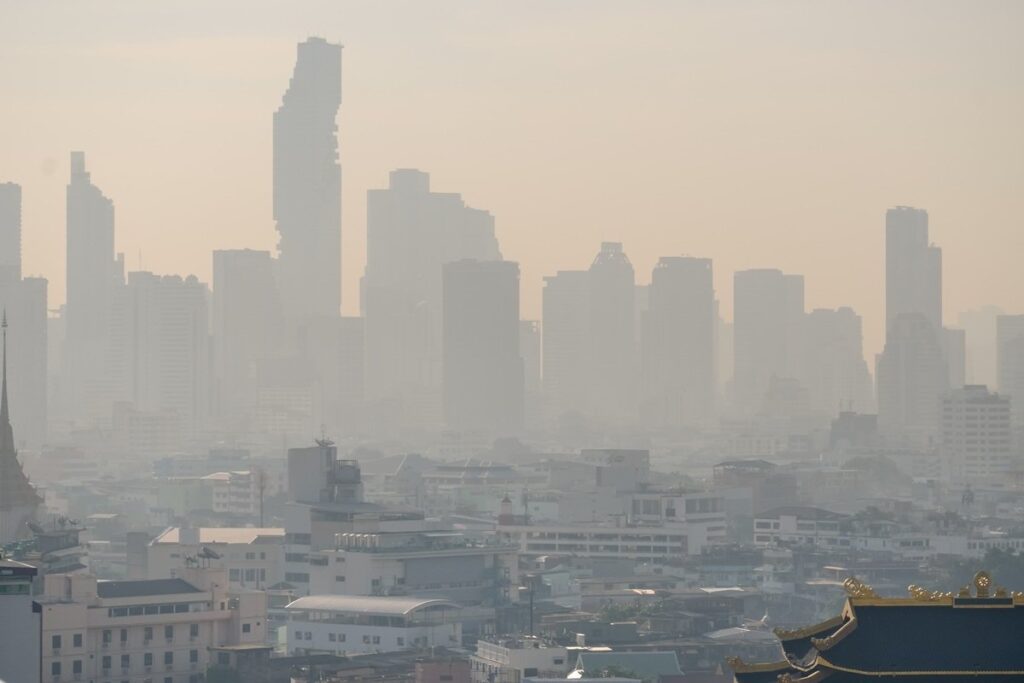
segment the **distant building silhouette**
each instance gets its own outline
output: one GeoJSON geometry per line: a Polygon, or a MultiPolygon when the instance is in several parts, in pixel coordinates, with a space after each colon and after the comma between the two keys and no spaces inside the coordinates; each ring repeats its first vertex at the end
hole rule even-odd
{"type": "Polygon", "coordinates": [[[453,429],[507,435],[520,431],[523,425],[524,375],[519,346],[519,267],[515,262],[462,260],[444,265],[443,282],[444,304],[443,331],[444,404],[446,424],[453,429]]]}
{"type": "Polygon", "coordinates": [[[887,210],[886,218],[886,344],[877,361],[876,375],[880,430],[891,439],[909,440],[908,445],[926,446],[937,435],[939,402],[949,385],[950,376],[942,324],[942,250],[929,243],[927,211],[903,206],[887,210]]]}
{"type": "Polygon", "coordinates": [[[641,417],[647,423],[661,428],[692,427],[705,426],[714,415],[715,397],[715,298],[713,284],[712,263],[710,259],[686,257],[662,257],[654,269],[648,292],[647,308],[642,317],[642,392],[641,417]]]}
{"type": "Polygon", "coordinates": [[[542,377],[546,416],[552,420],[557,420],[567,415],[577,413],[582,415],[586,411],[589,364],[588,360],[590,325],[590,279],[588,271],[559,271],[553,276],[545,277],[542,298],[542,377]]]}
{"type": "Polygon", "coordinates": [[[242,429],[238,422],[255,409],[259,364],[263,361],[282,352],[284,329],[284,314],[274,270],[275,264],[268,251],[243,250],[219,250],[213,252],[212,328],[213,346],[214,413],[228,425],[233,424],[242,429]]]}
{"type": "Polygon", "coordinates": [[[985,386],[969,385],[953,390],[942,399],[940,445],[947,480],[956,483],[995,483],[1020,467],[1013,457],[1011,430],[1010,399],[990,392],[985,386]]]}
{"type": "Polygon", "coordinates": [[[524,426],[528,429],[534,429],[540,427],[542,420],[542,360],[541,327],[539,321],[527,320],[521,320],[519,328],[519,349],[523,361],[524,383],[524,426]]]}
{"type": "Polygon", "coordinates": [[[67,235],[66,282],[65,365],[64,380],[67,386],[67,408],[73,417],[108,418],[112,401],[116,396],[116,390],[112,385],[119,372],[116,366],[123,362],[111,348],[112,308],[116,290],[124,283],[123,258],[114,254],[114,204],[92,181],[86,169],[84,152],[71,152],[71,179],[67,187],[67,235]]]}
{"type": "Polygon", "coordinates": [[[1012,412],[1012,423],[1017,441],[1018,447],[1024,446],[1024,315],[999,315],[996,320],[996,364],[999,394],[1011,400],[1012,412]]]}
{"type": "Polygon", "coordinates": [[[488,211],[467,207],[459,194],[431,192],[429,174],[413,169],[392,170],[388,189],[369,190],[367,200],[367,261],[362,294],[364,306],[366,357],[365,382],[369,408],[393,424],[435,426],[441,423],[442,309],[442,265],[462,259],[499,260],[501,256],[494,230],[494,218],[488,211]]]}
{"type": "Polygon", "coordinates": [[[634,270],[620,243],[604,241],[588,272],[589,279],[588,388],[588,411],[595,419],[619,421],[636,419],[638,363],[635,300],[635,279],[634,270]]]}
{"type": "Polygon", "coordinates": [[[775,269],[755,269],[735,272],[734,279],[734,386],[737,407],[744,415],[759,411],[773,377],[801,380],[803,357],[804,289],[803,276],[785,274],[775,269]]]}
{"type": "Polygon", "coordinates": [[[0,283],[21,280],[21,188],[17,183],[0,183],[0,283]]]}
{"type": "Polygon", "coordinates": [[[338,159],[337,115],[341,102],[341,46],[329,43],[321,38],[311,38],[299,44],[296,66],[281,106],[273,116],[273,209],[279,235],[280,280],[285,310],[290,319],[300,321],[310,316],[340,316],[341,290],[341,171],[338,159]]]}
{"type": "Polygon", "coordinates": [[[964,329],[966,338],[965,359],[965,382],[969,384],[996,387],[998,383],[996,363],[996,352],[997,344],[996,337],[997,317],[1004,312],[996,306],[984,306],[963,312],[958,316],[958,326],[964,329]]]}
{"type": "Polygon", "coordinates": [[[806,335],[805,351],[802,375],[807,388],[812,412],[822,413],[834,418],[842,412],[856,411],[862,413],[874,412],[874,392],[868,367],[864,359],[861,320],[860,316],[851,308],[844,307],[837,309],[814,309],[807,316],[804,328],[806,335]]]}

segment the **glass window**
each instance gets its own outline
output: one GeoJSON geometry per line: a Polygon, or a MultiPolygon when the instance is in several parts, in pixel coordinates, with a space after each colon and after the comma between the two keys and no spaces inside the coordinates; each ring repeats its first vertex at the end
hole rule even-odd
{"type": "Polygon", "coordinates": [[[51,645],[53,649],[60,649],[62,644],[62,637],[59,635],[53,635],[51,639],[51,645]]]}
{"type": "Polygon", "coordinates": [[[51,674],[54,676],[59,676],[61,673],[61,663],[59,661],[51,663],[51,674]]]}
{"type": "Polygon", "coordinates": [[[174,629],[173,625],[166,625],[164,628],[164,637],[169,640],[173,639],[174,635],[174,629]]]}
{"type": "Polygon", "coordinates": [[[73,647],[82,647],[83,642],[83,638],[82,634],[73,634],[73,647]]]}
{"type": "Polygon", "coordinates": [[[150,651],[144,654],[144,665],[148,667],[153,665],[153,655],[150,651]]]}
{"type": "Polygon", "coordinates": [[[199,624],[190,624],[190,631],[189,633],[190,637],[198,637],[199,633],[199,624]]]}
{"type": "Polygon", "coordinates": [[[120,629],[120,642],[125,643],[128,641],[128,630],[126,629],[120,629]]]}
{"type": "Polygon", "coordinates": [[[251,631],[251,624],[249,623],[244,623],[242,626],[242,632],[245,633],[250,633],[251,631]]]}
{"type": "Polygon", "coordinates": [[[148,641],[152,640],[153,636],[153,627],[144,627],[144,640],[148,641]]]}
{"type": "Polygon", "coordinates": [[[72,674],[82,674],[82,660],[74,660],[72,663],[72,674]]]}
{"type": "Polygon", "coordinates": [[[130,655],[126,654],[122,654],[120,658],[120,664],[122,668],[130,668],[130,655]]]}
{"type": "Polygon", "coordinates": [[[198,663],[199,659],[199,651],[195,649],[191,649],[189,655],[189,659],[190,663],[198,663]]]}
{"type": "Polygon", "coordinates": [[[112,659],[109,655],[107,656],[103,656],[101,661],[103,669],[108,670],[112,667],[112,659]]]}
{"type": "Polygon", "coordinates": [[[102,630],[102,642],[106,644],[112,642],[112,631],[108,629],[102,630]]]}
{"type": "Polygon", "coordinates": [[[164,654],[164,665],[173,665],[173,651],[166,651],[164,654]]]}

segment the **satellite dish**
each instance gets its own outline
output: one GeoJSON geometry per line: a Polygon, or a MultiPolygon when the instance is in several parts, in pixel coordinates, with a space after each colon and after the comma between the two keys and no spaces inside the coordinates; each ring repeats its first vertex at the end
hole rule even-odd
{"type": "Polygon", "coordinates": [[[214,551],[208,547],[204,546],[200,552],[198,557],[205,559],[221,559],[221,555],[214,551]]]}
{"type": "Polygon", "coordinates": [[[36,523],[32,521],[27,521],[27,525],[33,533],[40,534],[45,533],[45,530],[41,526],[36,523]]]}

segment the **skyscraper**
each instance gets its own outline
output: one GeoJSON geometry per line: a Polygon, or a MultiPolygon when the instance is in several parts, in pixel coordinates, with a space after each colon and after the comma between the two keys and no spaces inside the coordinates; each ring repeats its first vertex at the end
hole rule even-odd
{"type": "Polygon", "coordinates": [[[545,277],[542,298],[542,379],[546,416],[555,421],[571,413],[584,414],[587,406],[587,385],[590,324],[590,280],[588,271],[559,271],[553,276],[545,277]]]}
{"type": "Polygon", "coordinates": [[[437,426],[441,421],[441,397],[442,265],[462,259],[499,260],[501,256],[494,230],[494,217],[487,211],[466,206],[459,194],[431,192],[429,174],[413,169],[392,170],[387,189],[369,190],[367,200],[367,264],[361,292],[364,304],[366,359],[366,393],[372,409],[381,410],[393,424],[437,426]]]}
{"type": "Polygon", "coordinates": [[[637,402],[637,364],[635,314],[635,281],[634,270],[620,243],[605,241],[589,269],[589,287],[588,382],[589,413],[597,419],[617,421],[635,417],[637,402]]]}
{"type": "Polygon", "coordinates": [[[8,282],[0,282],[0,306],[6,313],[11,326],[8,332],[10,339],[8,379],[11,394],[9,410],[12,419],[18,427],[19,444],[37,449],[46,441],[48,420],[47,371],[48,358],[47,279],[32,277],[8,282]]]}
{"type": "Polygon", "coordinates": [[[735,272],[734,277],[734,385],[737,405],[741,412],[749,414],[759,411],[772,378],[786,378],[800,380],[802,359],[801,349],[803,336],[802,329],[804,314],[803,277],[799,275],[787,275],[776,269],[755,269],[735,272]]]}
{"type": "Polygon", "coordinates": [[[274,263],[269,251],[241,250],[219,250],[213,252],[212,328],[215,413],[224,418],[241,416],[254,408],[258,362],[281,352],[284,315],[274,271],[274,263]]]}
{"type": "Polygon", "coordinates": [[[66,321],[65,356],[70,408],[76,416],[108,416],[110,392],[109,380],[111,312],[115,289],[123,283],[123,261],[114,256],[114,205],[91,180],[90,174],[86,170],[84,152],[71,152],[71,179],[67,187],[66,227],[67,233],[66,321]]]}
{"type": "Polygon", "coordinates": [[[837,309],[814,309],[807,316],[804,328],[806,336],[804,359],[804,379],[809,395],[809,400],[812,411],[834,417],[842,411],[853,411],[861,413],[873,413],[874,399],[871,379],[863,353],[861,318],[852,308],[845,307],[837,309]]]}
{"type": "Polygon", "coordinates": [[[278,232],[281,289],[286,312],[292,320],[301,321],[311,316],[339,316],[341,298],[341,170],[338,159],[337,115],[341,102],[341,46],[329,43],[321,38],[310,38],[299,45],[295,70],[273,122],[273,210],[278,232]]]}
{"type": "Polygon", "coordinates": [[[479,261],[466,259],[444,265],[443,353],[444,399],[445,421],[450,428],[502,435],[514,434],[523,428],[524,375],[519,346],[519,269],[517,263],[505,261],[479,261]]]}
{"type": "Polygon", "coordinates": [[[877,361],[876,375],[880,429],[891,439],[897,439],[910,446],[926,446],[938,436],[940,400],[949,386],[949,365],[946,359],[941,308],[941,250],[929,243],[927,211],[908,207],[897,207],[886,211],[886,344],[877,361]]]}
{"type": "MultiPolygon", "coordinates": [[[[996,320],[996,362],[999,393],[1011,400],[1013,427],[1019,438],[1024,435],[1024,315],[999,315],[996,320]]],[[[1023,438],[1020,445],[1024,445],[1023,438]]]]}
{"type": "Polygon", "coordinates": [[[654,269],[648,293],[648,307],[642,319],[642,392],[641,417],[647,423],[663,428],[703,426],[713,416],[715,391],[715,304],[711,260],[691,257],[662,257],[654,269]]]}
{"type": "Polygon", "coordinates": [[[21,276],[21,187],[14,183],[0,183],[0,283],[19,280],[21,276]]]}

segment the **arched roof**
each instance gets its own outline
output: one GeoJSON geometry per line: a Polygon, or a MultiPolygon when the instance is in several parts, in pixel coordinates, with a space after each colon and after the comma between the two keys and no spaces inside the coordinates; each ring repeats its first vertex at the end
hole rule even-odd
{"type": "Polygon", "coordinates": [[[416,597],[389,597],[342,595],[312,595],[299,598],[288,604],[287,610],[310,610],[361,614],[379,616],[406,616],[414,612],[433,607],[443,607],[458,609],[459,605],[447,600],[416,597]]]}

